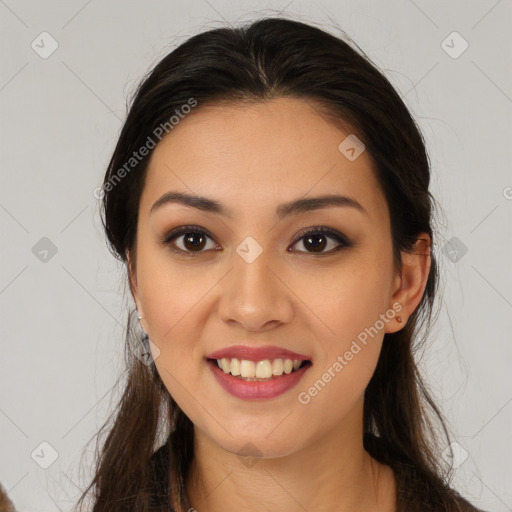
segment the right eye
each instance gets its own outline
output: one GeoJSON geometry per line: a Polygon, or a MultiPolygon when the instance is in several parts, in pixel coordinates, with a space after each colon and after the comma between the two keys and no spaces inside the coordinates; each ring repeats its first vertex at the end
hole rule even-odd
{"type": "Polygon", "coordinates": [[[207,239],[211,240],[213,244],[213,248],[217,247],[212,238],[205,229],[195,226],[183,226],[174,229],[166,235],[162,241],[163,244],[169,246],[173,252],[191,256],[195,253],[205,252],[204,249],[207,239]],[[179,240],[181,243],[181,248],[178,242],[179,240]]]}

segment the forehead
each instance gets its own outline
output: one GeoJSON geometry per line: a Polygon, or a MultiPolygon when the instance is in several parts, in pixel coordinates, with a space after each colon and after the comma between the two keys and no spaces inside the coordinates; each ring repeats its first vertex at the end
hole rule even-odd
{"type": "Polygon", "coordinates": [[[141,200],[141,210],[149,210],[154,202],[167,191],[174,190],[211,197],[230,205],[239,215],[254,214],[255,209],[295,199],[299,197],[337,193],[356,198],[371,215],[381,215],[386,204],[373,172],[373,161],[366,150],[357,157],[349,159],[344,151],[352,139],[350,128],[338,128],[319,115],[312,101],[293,98],[278,98],[262,102],[197,106],[193,112],[179,122],[162,140],[154,150],[149,163],[145,185],[141,200]]]}

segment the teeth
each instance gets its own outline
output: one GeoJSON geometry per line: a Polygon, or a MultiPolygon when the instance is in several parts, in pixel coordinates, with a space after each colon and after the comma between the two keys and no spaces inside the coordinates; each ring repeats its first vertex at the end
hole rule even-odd
{"type": "Polygon", "coordinates": [[[217,365],[226,373],[230,373],[234,376],[239,376],[244,379],[253,380],[263,379],[268,380],[275,376],[280,376],[284,373],[289,374],[293,371],[298,370],[302,363],[302,360],[280,359],[276,359],[272,361],[268,359],[256,362],[248,360],[242,360],[234,358],[217,359],[217,365]]]}
{"type": "Polygon", "coordinates": [[[226,373],[229,373],[230,371],[230,361],[226,358],[222,358],[221,362],[223,371],[226,373]]]}
{"type": "Polygon", "coordinates": [[[257,362],[256,367],[256,377],[259,378],[270,378],[272,375],[272,366],[269,360],[265,360],[257,362]]]}
{"type": "Polygon", "coordinates": [[[283,371],[283,360],[281,359],[275,359],[272,366],[272,374],[277,376],[282,375],[283,371]]]}
{"type": "Polygon", "coordinates": [[[256,366],[255,362],[247,360],[241,360],[240,363],[240,373],[241,377],[251,378],[255,377],[256,373],[256,366]]]}
{"type": "Polygon", "coordinates": [[[236,359],[232,359],[230,365],[230,371],[232,375],[237,376],[241,374],[241,369],[240,360],[236,359]]]}

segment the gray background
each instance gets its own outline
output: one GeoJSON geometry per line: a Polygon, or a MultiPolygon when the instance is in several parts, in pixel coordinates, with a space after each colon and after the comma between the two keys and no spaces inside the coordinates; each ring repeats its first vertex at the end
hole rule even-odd
{"type": "Polygon", "coordinates": [[[437,252],[441,264],[443,300],[439,318],[420,364],[449,421],[455,441],[456,488],[476,504],[490,511],[512,510],[511,406],[512,249],[511,96],[511,0],[453,1],[269,1],[129,1],[113,0],[33,1],[0,0],[0,69],[1,149],[0,223],[1,227],[0,304],[2,327],[2,356],[0,360],[0,480],[20,510],[38,512],[70,509],[90,475],[92,444],[81,458],[87,442],[103,422],[118,395],[111,390],[122,371],[123,330],[129,298],[122,269],[106,249],[93,190],[99,186],[123,121],[127,95],[157,60],[192,34],[230,22],[246,21],[283,10],[290,17],[343,28],[386,73],[416,117],[426,138],[432,163],[432,190],[442,205],[437,252]],[[59,47],[48,56],[53,44],[59,47]]]}

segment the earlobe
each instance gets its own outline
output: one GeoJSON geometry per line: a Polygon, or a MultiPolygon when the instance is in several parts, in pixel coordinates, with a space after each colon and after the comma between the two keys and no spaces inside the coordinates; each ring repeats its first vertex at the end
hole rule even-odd
{"type": "Polygon", "coordinates": [[[142,319],[144,318],[144,314],[142,306],[140,303],[138,293],[138,287],[136,275],[135,266],[130,258],[130,254],[127,250],[126,255],[126,265],[128,276],[129,285],[132,296],[136,306],[138,319],[141,327],[146,333],[147,331],[143,324],[142,319]]]}
{"type": "Polygon", "coordinates": [[[424,293],[430,270],[431,261],[430,256],[430,249],[431,243],[429,235],[425,233],[421,233],[418,237],[412,252],[403,251],[401,254],[402,260],[402,267],[400,273],[395,278],[395,290],[391,299],[391,305],[398,303],[401,305],[400,314],[395,317],[395,321],[390,323],[386,332],[395,332],[403,327],[407,323],[407,319],[412,315],[421,301],[424,293]]]}

